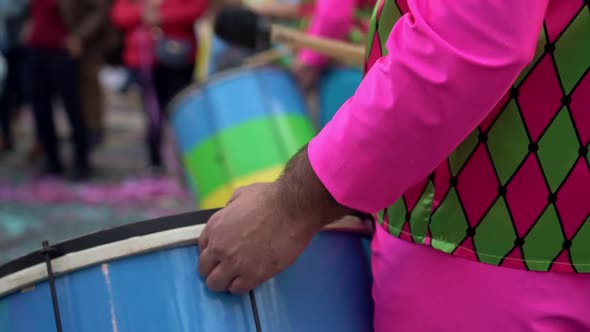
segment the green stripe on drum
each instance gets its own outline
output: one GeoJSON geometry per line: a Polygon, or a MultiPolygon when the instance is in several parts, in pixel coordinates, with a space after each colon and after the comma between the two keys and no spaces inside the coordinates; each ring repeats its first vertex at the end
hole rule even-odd
{"type": "Polygon", "coordinates": [[[305,116],[290,114],[264,118],[247,122],[215,134],[187,153],[184,158],[186,170],[194,187],[197,191],[199,197],[203,197],[234,179],[270,167],[286,163],[292,155],[312,138],[314,133],[310,120],[305,116]]]}

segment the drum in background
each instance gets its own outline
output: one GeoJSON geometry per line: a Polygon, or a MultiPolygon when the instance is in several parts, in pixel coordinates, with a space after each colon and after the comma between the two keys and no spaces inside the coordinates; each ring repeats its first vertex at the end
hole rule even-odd
{"type": "Polygon", "coordinates": [[[306,109],[306,104],[294,80],[288,72],[271,68],[233,70],[220,74],[206,84],[200,87],[194,86],[181,93],[171,105],[170,113],[172,125],[183,161],[189,185],[198,200],[199,206],[204,209],[223,206],[238,187],[256,182],[273,181],[279,176],[286,162],[313,137],[314,131],[306,109]]]}
{"type": "MultiPolygon", "coordinates": [[[[209,292],[197,271],[198,250],[195,244],[206,221],[214,211],[202,211],[134,224],[87,236],[53,246],[60,256],[50,260],[55,277],[56,300],[59,305],[59,316],[64,332],[145,331],[194,332],[248,332],[252,331],[271,332],[323,332],[328,331],[355,332],[372,330],[372,310],[370,264],[363,248],[362,224],[346,225],[339,229],[326,229],[315,237],[297,261],[289,268],[254,291],[254,297],[209,292]],[[261,324],[256,326],[256,317],[261,324]]],[[[56,326],[46,266],[40,253],[35,253],[0,268],[0,332],[56,332],[56,326]]]]}
{"type": "Polygon", "coordinates": [[[334,67],[325,71],[320,78],[318,85],[320,121],[320,129],[327,124],[338,110],[349,98],[353,96],[362,79],[362,73],[361,69],[350,67],[334,67]]]}

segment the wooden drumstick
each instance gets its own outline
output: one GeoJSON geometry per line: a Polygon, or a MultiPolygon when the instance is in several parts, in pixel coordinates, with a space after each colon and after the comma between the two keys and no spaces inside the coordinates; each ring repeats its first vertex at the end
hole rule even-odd
{"type": "Polygon", "coordinates": [[[318,53],[336,60],[350,63],[356,66],[363,66],[365,57],[365,48],[362,46],[326,38],[311,36],[291,28],[278,25],[272,25],[270,31],[271,37],[271,41],[277,43],[283,43],[293,47],[311,49],[318,53]]]}
{"type": "Polygon", "coordinates": [[[288,56],[292,54],[291,50],[285,48],[277,49],[273,48],[256,54],[248,57],[243,60],[243,65],[248,68],[253,68],[267,65],[273,62],[278,60],[283,57],[288,56]]]}
{"type": "Polygon", "coordinates": [[[215,33],[221,38],[232,44],[251,49],[265,50],[269,48],[272,43],[282,43],[292,48],[307,48],[334,59],[355,64],[360,66],[364,63],[365,51],[364,47],[332,39],[310,36],[295,29],[290,28],[272,23],[267,19],[250,10],[240,7],[227,7],[216,16],[214,26],[215,33]]]}

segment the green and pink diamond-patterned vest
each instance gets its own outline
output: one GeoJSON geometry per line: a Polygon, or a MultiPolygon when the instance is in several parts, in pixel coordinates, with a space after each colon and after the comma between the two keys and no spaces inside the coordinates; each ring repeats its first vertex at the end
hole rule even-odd
{"type": "MultiPolygon", "coordinates": [[[[590,7],[584,0],[551,0],[549,5],[533,62],[522,73],[502,100],[482,123],[428,178],[409,190],[393,205],[378,214],[378,223],[396,237],[426,245],[447,253],[490,264],[537,271],[590,272],[590,157],[588,153],[590,138],[590,7]]],[[[368,37],[366,71],[386,52],[385,43],[395,22],[407,11],[406,0],[379,0],[374,10],[368,37]]]]}

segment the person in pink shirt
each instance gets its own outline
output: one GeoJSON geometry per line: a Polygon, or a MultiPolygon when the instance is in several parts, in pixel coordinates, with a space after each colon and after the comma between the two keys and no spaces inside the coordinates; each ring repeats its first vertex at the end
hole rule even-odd
{"type": "MultiPolygon", "coordinates": [[[[327,38],[338,40],[351,39],[357,42],[359,41],[353,39],[358,37],[353,34],[355,28],[366,34],[367,30],[365,22],[363,22],[363,16],[369,17],[371,8],[375,5],[375,0],[317,0],[311,8],[313,8],[307,33],[312,36],[327,38]]],[[[293,73],[304,89],[308,89],[312,87],[320,76],[322,70],[330,64],[329,58],[310,49],[302,49],[297,55],[295,62],[292,69],[293,73]]]]}
{"type": "Polygon", "coordinates": [[[374,213],[378,226],[372,242],[373,296],[375,308],[374,329],[380,331],[590,331],[590,155],[590,45],[590,12],[588,0],[507,0],[487,1],[379,0],[369,32],[365,76],[357,90],[319,134],[288,163],[283,174],[276,182],[251,185],[237,190],[226,206],[212,217],[199,240],[199,271],[211,290],[241,294],[266,281],[292,264],[317,232],[329,223],[354,212],[374,213]]]}

